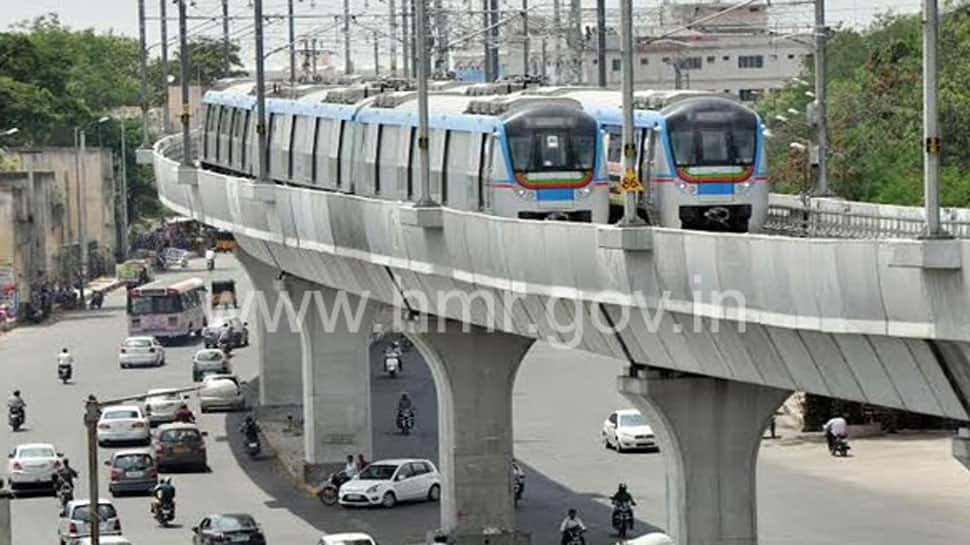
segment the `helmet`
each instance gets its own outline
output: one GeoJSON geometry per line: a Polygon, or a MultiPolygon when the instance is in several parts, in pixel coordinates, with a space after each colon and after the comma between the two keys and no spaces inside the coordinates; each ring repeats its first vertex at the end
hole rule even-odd
{"type": "Polygon", "coordinates": [[[627,489],[627,485],[624,483],[620,483],[618,487],[619,491],[626,491],[627,489]]]}
{"type": "Polygon", "coordinates": [[[68,348],[64,347],[66,348],[62,348],[62,353],[66,353],[68,352],[68,348]]]}
{"type": "Polygon", "coordinates": [[[576,509],[572,508],[568,510],[568,516],[573,517],[577,514],[577,513],[576,509]]]}
{"type": "Polygon", "coordinates": [[[19,397],[21,394],[20,390],[14,390],[13,393],[13,395],[19,397]]]}

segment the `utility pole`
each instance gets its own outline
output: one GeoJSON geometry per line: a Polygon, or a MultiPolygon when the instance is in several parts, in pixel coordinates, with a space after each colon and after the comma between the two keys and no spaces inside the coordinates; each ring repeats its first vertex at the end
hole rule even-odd
{"type": "Polygon", "coordinates": [[[597,0],[596,4],[597,26],[597,52],[598,86],[603,88],[607,87],[606,47],[606,11],[605,0],[597,0]]]}
{"type": "Polygon", "coordinates": [[[170,121],[169,110],[170,106],[169,99],[169,73],[168,60],[167,11],[167,6],[168,0],[160,0],[159,4],[160,12],[160,36],[162,72],[162,88],[164,92],[163,117],[163,133],[167,134],[170,129],[170,121]]]}
{"type": "Polygon", "coordinates": [[[498,0],[489,0],[490,4],[489,15],[489,43],[491,50],[491,66],[492,80],[500,79],[499,44],[499,5],[498,0]]]}
{"type": "Polygon", "coordinates": [[[288,0],[288,16],[289,20],[288,31],[290,63],[290,84],[291,92],[292,94],[296,81],[296,41],[295,34],[294,11],[294,5],[293,0],[288,0]]]}
{"type": "Polygon", "coordinates": [[[634,121],[633,94],[635,78],[634,74],[633,49],[634,43],[632,18],[633,20],[632,0],[620,0],[621,6],[622,93],[623,117],[622,140],[623,151],[622,160],[622,180],[621,187],[624,193],[624,213],[620,224],[629,226],[641,223],[637,215],[638,192],[632,187],[637,183],[635,168],[636,153],[634,121]]]}
{"type": "Polygon", "coordinates": [[[554,67],[554,79],[553,83],[557,84],[561,83],[561,69],[562,51],[561,36],[562,32],[561,17],[560,0],[553,0],[553,21],[554,57],[553,61],[554,67]]]}
{"type": "Polygon", "coordinates": [[[573,62],[571,63],[573,70],[574,83],[579,84],[583,81],[582,66],[582,58],[584,49],[582,25],[582,13],[581,0],[571,0],[571,11],[572,27],[569,34],[572,35],[572,48],[573,62]]]}
{"type": "Polygon", "coordinates": [[[127,158],[125,118],[119,119],[121,130],[121,190],[120,215],[121,219],[120,224],[120,232],[119,243],[121,247],[121,255],[123,259],[127,258],[129,248],[128,245],[128,214],[127,191],[127,158]]]}
{"type": "Polygon", "coordinates": [[[943,228],[940,217],[939,186],[939,169],[942,141],[938,124],[938,82],[937,39],[939,20],[937,0],[923,0],[923,86],[924,180],[924,199],[926,219],[926,227],[925,238],[951,238],[943,228]]]}
{"type": "Polygon", "coordinates": [[[405,78],[409,78],[411,75],[410,45],[407,0],[401,0],[402,43],[402,53],[403,73],[405,78]]]}
{"type": "Polygon", "coordinates": [[[90,520],[89,526],[91,545],[100,545],[99,502],[98,474],[101,470],[98,466],[97,437],[97,426],[101,413],[99,405],[93,394],[88,397],[85,407],[84,422],[87,432],[89,493],[90,507],[88,511],[90,520]]]}
{"type": "Polygon", "coordinates": [[[422,45],[416,51],[418,60],[416,68],[418,92],[418,137],[419,159],[420,191],[419,198],[416,206],[428,207],[438,205],[431,199],[430,178],[430,152],[428,98],[428,50],[423,44],[427,44],[426,17],[426,0],[412,0],[412,4],[415,8],[415,33],[418,38],[417,43],[422,45]]]}
{"type": "Polygon", "coordinates": [[[345,74],[349,75],[354,72],[353,61],[351,57],[350,24],[350,13],[349,0],[344,0],[343,5],[344,19],[343,24],[345,67],[345,74]]]}
{"type": "Polygon", "coordinates": [[[148,102],[147,79],[147,61],[146,28],[145,0],[138,0],[139,33],[140,49],[140,72],[141,84],[140,97],[142,116],[142,147],[145,148],[149,147],[148,121],[148,102]]]}
{"type": "Polygon", "coordinates": [[[522,0],[522,10],[523,54],[523,76],[528,77],[530,70],[530,41],[528,19],[528,0],[522,0]]]}
{"type": "Polygon", "coordinates": [[[814,31],[815,45],[814,58],[815,80],[815,119],[817,154],[817,167],[816,196],[830,196],[827,177],[827,135],[826,58],[826,46],[828,31],[825,22],[824,0],[815,0],[814,7],[815,22],[814,31]]]}
{"type": "Polygon", "coordinates": [[[254,0],[255,55],[257,82],[257,130],[258,159],[257,182],[266,182],[268,172],[268,154],[267,145],[266,122],[265,85],[264,62],[263,23],[263,7],[262,0],[254,0]]]}
{"type": "Polygon", "coordinates": [[[496,77],[492,72],[492,64],[491,57],[492,53],[491,34],[489,30],[489,25],[491,20],[490,15],[490,0],[483,0],[483,28],[484,32],[483,36],[484,50],[484,82],[494,81],[496,77]]]}
{"type": "Polygon", "coordinates": [[[447,64],[447,45],[448,41],[446,19],[446,15],[444,12],[442,0],[434,0],[435,26],[435,68],[434,73],[443,73],[447,64]]]}
{"type": "Polygon", "coordinates": [[[397,20],[395,0],[388,0],[389,14],[390,38],[389,44],[390,68],[390,73],[392,77],[397,77],[397,46],[396,42],[398,38],[397,25],[397,20]]]}
{"type": "Polygon", "coordinates": [[[540,75],[544,83],[547,77],[547,65],[548,61],[547,56],[547,38],[544,36],[541,41],[541,60],[540,75]]]}
{"type": "Polygon", "coordinates": [[[186,18],[186,0],[179,0],[180,63],[180,75],[182,110],[181,115],[183,152],[182,161],[182,166],[191,166],[192,158],[192,148],[190,134],[190,128],[191,108],[189,94],[189,85],[190,73],[186,18]]]}
{"type": "Polygon", "coordinates": [[[228,0],[222,0],[222,13],[223,47],[223,64],[225,73],[228,75],[231,67],[230,62],[230,50],[229,27],[229,23],[228,0]]]}
{"type": "Polygon", "coordinates": [[[80,272],[81,276],[79,288],[80,294],[80,299],[83,305],[85,295],[84,290],[88,272],[88,251],[87,228],[86,188],[84,183],[85,173],[85,167],[84,163],[86,146],[86,135],[84,130],[81,129],[79,143],[80,164],[78,181],[79,219],[80,227],[79,232],[80,254],[80,272]]]}
{"type": "MultiPolygon", "coordinates": [[[[412,65],[412,72],[416,77],[418,73],[417,65],[419,57],[417,52],[418,50],[418,38],[416,12],[416,0],[411,0],[410,7],[411,29],[411,57],[410,61],[412,65]]],[[[422,47],[427,47],[427,40],[425,34],[425,41],[421,43],[422,47]]],[[[427,21],[425,21],[425,28],[427,28],[427,21]]]]}
{"type": "Polygon", "coordinates": [[[376,77],[380,74],[379,55],[379,43],[378,34],[375,33],[373,36],[373,45],[374,67],[374,71],[376,77]]]}

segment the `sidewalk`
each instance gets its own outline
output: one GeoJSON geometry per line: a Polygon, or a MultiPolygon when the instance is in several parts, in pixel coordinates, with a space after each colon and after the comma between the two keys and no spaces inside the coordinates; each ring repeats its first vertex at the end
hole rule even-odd
{"type": "MultiPolygon", "coordinates": [[[[91,280],[85,287],[85,307],[90,300],[91,294],[95,291],[101,291],[107,293],[125,284],[124,282],[114,277],[103,276],[91,280]]],[[[0,321],[0,333],[11,330],[19,325],[18,318],[15,317],[10,319],[0,321]]],[[[56,311],[51,318],[56,319],[56,311]]]]}

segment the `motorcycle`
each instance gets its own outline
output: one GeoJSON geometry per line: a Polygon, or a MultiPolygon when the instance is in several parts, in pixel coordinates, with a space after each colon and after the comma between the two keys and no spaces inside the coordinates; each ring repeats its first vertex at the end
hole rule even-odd
{"type": "Polygon", "coordinates": [[[631,505],[627,502],[619,502],[614,504],[612,516],[612,527],[617,533],[618,537],[625,538],[628,532],[633,529],[633,513],[631,505]]]}
{"type": "Polygon", "coordinates": [[[585,539],[583,535],[584,531],[580,528],[577,527],[566,530],[563,535],[562,541],[563,545],[585,545],[585,539]]]}
{"type": "Polygon", "coordinates": [[[74,499],[74,491],[73,487],[69,481],[61,479],[56,492],[58,500],[63,508],[66,504],[74,499]]]}
{"type": "Polygon", "coordinates": [[[411,409],[406,409],[398,412],[397,420],[397,427],[402,435],[409,435],[414,426],[414,411],[411,409]]]}
{"type": "Polygon", "coordinates": [[[316,495],[322,503],[329,506],[337,503],[340,486],[349,480],[345,471],[340,471],[330,475],[324,484],[317,490],[316,495]]]}
{"type": "Polygon", "coordinates": [[[261,442],[257,432],[245,433],[246,442],[245,442],[247,454],[252,458],[256,458],[261,452],[261,442]]]}
{"type": "Polygon", "coordinates": [[[395,378],[400,369],[400,362],[399,357],[395,354],[390,354],[385,356],[384,364],[384,368],[391,378],[395,378]]]}
{"type": "Polygon", "coordinates": [[[164,503],[158,502],[154,502],[152,508],[153,516],[159,525],[165,527],[175,518],[175,507],[174,502],[168,502],[164,503]]]}
{"type": "Polygon", "coordinates": [[[72,377],[72,366],[69,364],[58,364],[58,377],[65,385],[72,377]]]}
{"type": "Polygon", "coordinates": [[[830,449],[830,453],[834,456],[846,457],[851,447],[849,445],[846,436],[839,436],[834,438],[832,445],[830,449]]]}
{"type": "Polygon", "coordinates": [[[25,420],[25,415],[23,407],[13,407],[8,410],[8,422],[12,430],[15,432],[19,431],[25,420]]]}
{"type": "Polygon", "coordinates": [[[101,291],[96,291],[92,296],[91,302],[90,300],[89,305],[89,309],[95,309],[99,310],[102,308],[104,300],[104,296],[101,291]]]}

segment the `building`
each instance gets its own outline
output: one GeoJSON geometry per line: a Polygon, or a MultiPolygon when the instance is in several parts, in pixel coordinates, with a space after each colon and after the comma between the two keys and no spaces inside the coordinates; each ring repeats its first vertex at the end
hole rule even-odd
{"type": "Polygon", "coordinates": [[[29,299],[31,284],[44,280],[52,264],[50,246],[58,244],[57,238],[63,232],[53,227],[63,219],[64,208],[57,203],[57,181],[52,171],[15,172],[0,172],[0,306],[3,310],[0,314],[16,315],[20,303],[29,299]]]}

